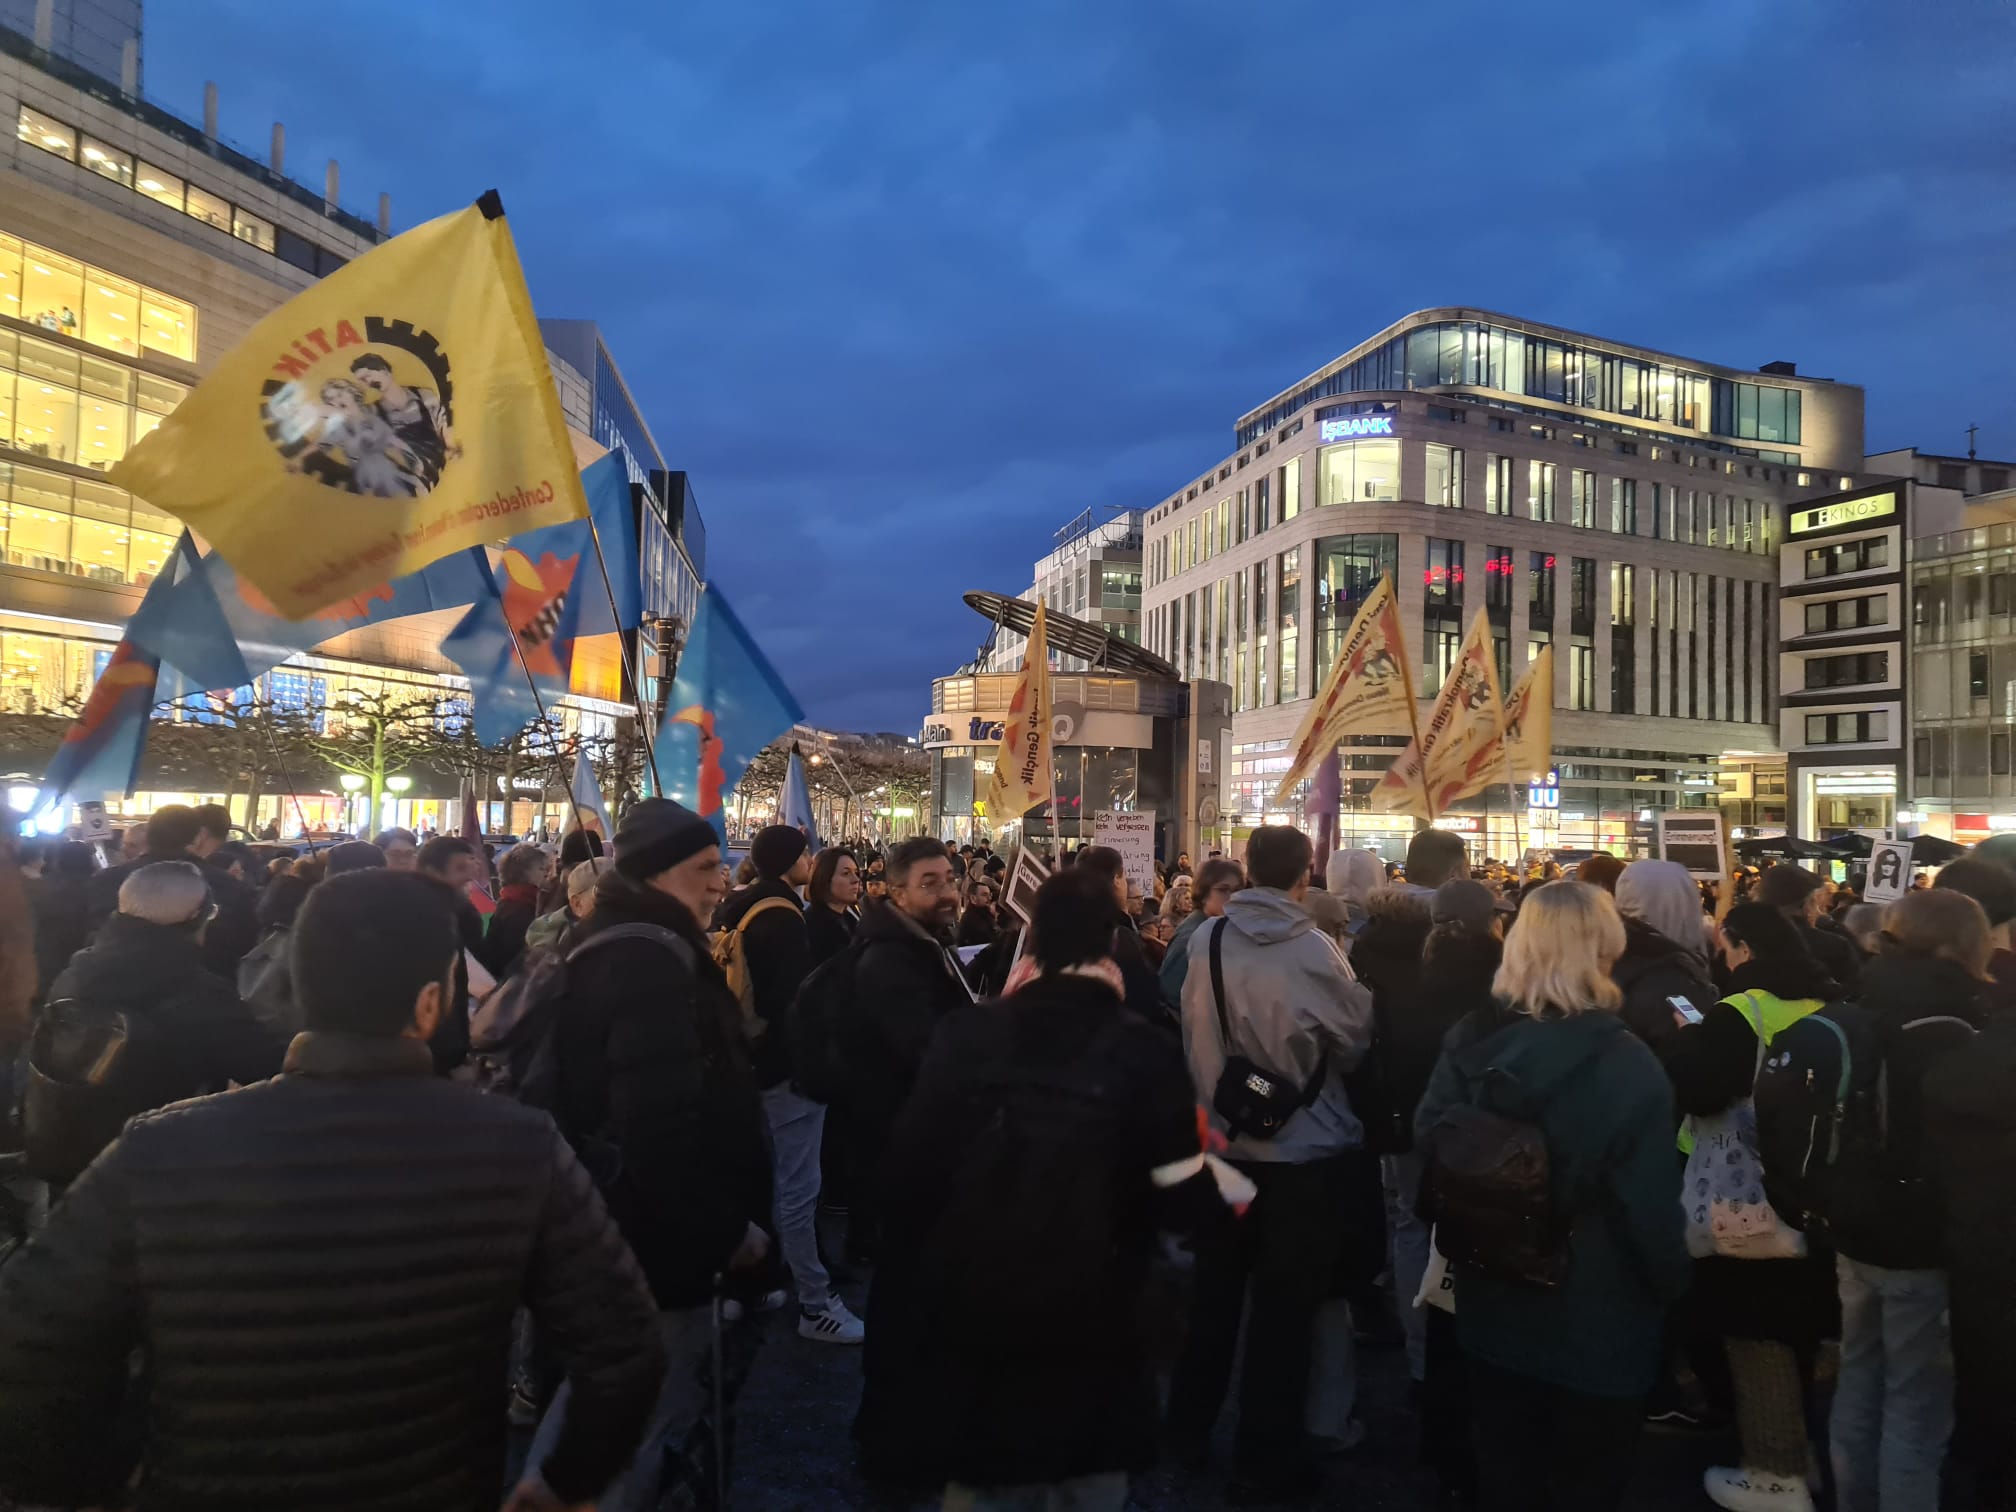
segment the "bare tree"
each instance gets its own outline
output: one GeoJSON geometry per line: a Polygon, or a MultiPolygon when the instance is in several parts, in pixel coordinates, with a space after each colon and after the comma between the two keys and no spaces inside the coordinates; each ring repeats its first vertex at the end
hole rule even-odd
{"type": "Polygon", "coordinates": [[[151,739],[173,730],[167,741],[170,751],[224,777],[227,805],[245,784],[247,822],[268,790],[298,792],[303,778],[316,763],[313,716],[306,711],[281,705],[256,687],[236,691],[192,694],[157,706],[151,739]],[[179,724],[165,723],[175,711],[182,715],[179,724]]]}
{"type": "Polygon", "coordinates": [[[364,778],[373,822],[381,812],[387,777],[416,766],[439,771],[445,744],[439,696],[399,690],[353,690],[328,711],[327,730],[312,736],[309,743],[317,755],[337,772],[364,778]]]}

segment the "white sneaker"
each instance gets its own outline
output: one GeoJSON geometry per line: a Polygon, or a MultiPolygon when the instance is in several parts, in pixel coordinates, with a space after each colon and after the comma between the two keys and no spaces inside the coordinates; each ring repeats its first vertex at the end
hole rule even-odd
{"type": "Polygon", "coordinates": [[[1735,1468],[1712,1468],[1704,1473],[1704,1489],[1713,1503],[1729,1512],[1813,1512],[1814,1503],[1805,1478],[1797,1476],[1782,1476],[1759,1471],[1735,1468]]]}
{"type": "Polygon", "coordinates": [[[798,1332],[802,1338],[833,1344],[860,1345],[865,1341],[865,1324],[836,1296],[823,1311],[801,1310],[798,1332]]]}

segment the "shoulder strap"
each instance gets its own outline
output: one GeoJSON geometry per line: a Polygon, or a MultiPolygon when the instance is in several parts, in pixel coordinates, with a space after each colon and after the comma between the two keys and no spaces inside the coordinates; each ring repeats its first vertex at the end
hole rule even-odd
{"type": "Polygon", "coordinates": [[[1209,955],[1209,968],[1216,1015],[1224,1054],[1228,1057],[1234,1052],[1226,1006],[1226,998],[1222,962],[1222,935],[1229,920],[1221,915],[1212,925],[1208,949],[1209,955]]]}
{"type": "Polygon", "coordinates": [[[690,971],[694,965],[693,954],[690,944],[675,932],[660,925],[638,922],[610,926],[572,948],[566,959],[569,964],[607,943],[631,939],[648,940],[662,945],[676,955],[690,971]]]}
{"type": "MultiPolygon", "coordinates": [[[[773,897],[760,900],[745,912],[734,928],[734,933],[738,935],[744,933],[753,919],[767,909],[788,906],[799,907],[789,900],[779,897],[773,897]]],[[[802,917],[803,910],[800,906],[799,911],[802,917]]]]}
{"type": "MultiPolygon", "coordinates": [[[[1228,1020],[1222,960],[1222,935],[1229,920],[1221,915],[1212,925],[1209,944],[1209,962],[1214,1002],[1224,1055],[1228,1060],[1235,1052],[1228,1020]]],[[[1313,1075],[1303,1086],[1296,1108],[1306,1108],[1317,1100],[1327,1080],[1329,1059],[1319,1044],[1317,1065],[1313,1075]]]]}

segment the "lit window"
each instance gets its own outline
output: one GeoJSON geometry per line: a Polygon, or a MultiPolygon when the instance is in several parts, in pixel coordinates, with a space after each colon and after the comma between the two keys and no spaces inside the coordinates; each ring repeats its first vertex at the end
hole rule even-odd
{"type": "Polygon", "coordinates": [[[184,210],[186,187],[182,179],[142,160],[137,166],[134,187],[145,196],[178,211],[184,210]]]}
{"type": "Polygon", "coordinates": [[[275,231],[271,223],[250,214],[241,208],[233,207],[232,231],[234,236],[270,253],[275,249],[275,231]]]}
{"type": "Polygon", "coordinates": [[[84,284],[83,337],[94,344],[126,355],[136,355],[139,349],[140,321],[140,286],[96,270],[88,270],[84,284]]]}
{"type": "Polygon", "coordinates": [[[71,128],[46,116],[24,104],[20,107],[17,131],[19,140],[71,161],[75,161],[75,134],[71,128]]]}
{"type": "Polygon", "coordinates": [[[185,301],[172,298],[157,291],[143,289],[140,308],[140,342],[145,349],[187,361],[194,361],[196,353],[196,314],[194,306],[185,301]]]}
{"type": "Polygon", "coordinates": [[[233,229],[233,213],[230,202],[192,184],[187,187],[185,208],[187,214],[228,232],[233,229]]]}
{"type": "Polygon", "coordinates": [[[84,137],[80,159],[82,165],[94,172],[129,188],[133,187],[133,159],[131,155],[89,137],[84,137]]]}

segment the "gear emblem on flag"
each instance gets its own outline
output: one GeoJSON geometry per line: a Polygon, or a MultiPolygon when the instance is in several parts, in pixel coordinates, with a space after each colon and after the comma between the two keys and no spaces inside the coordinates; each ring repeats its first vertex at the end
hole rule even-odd
{"type": "Polygon", "coordinates": [[[290,470],[346,493],[389,499],[424,497],[439,483],[444,465],[460,453],[452,433],[453,383],[448,359],[435,337],[407,322],[369,315],[359,322],[343,318],[300,335],[273,362],[274,375],[262,387],[261,408],[266,434],[290,470]]]}

